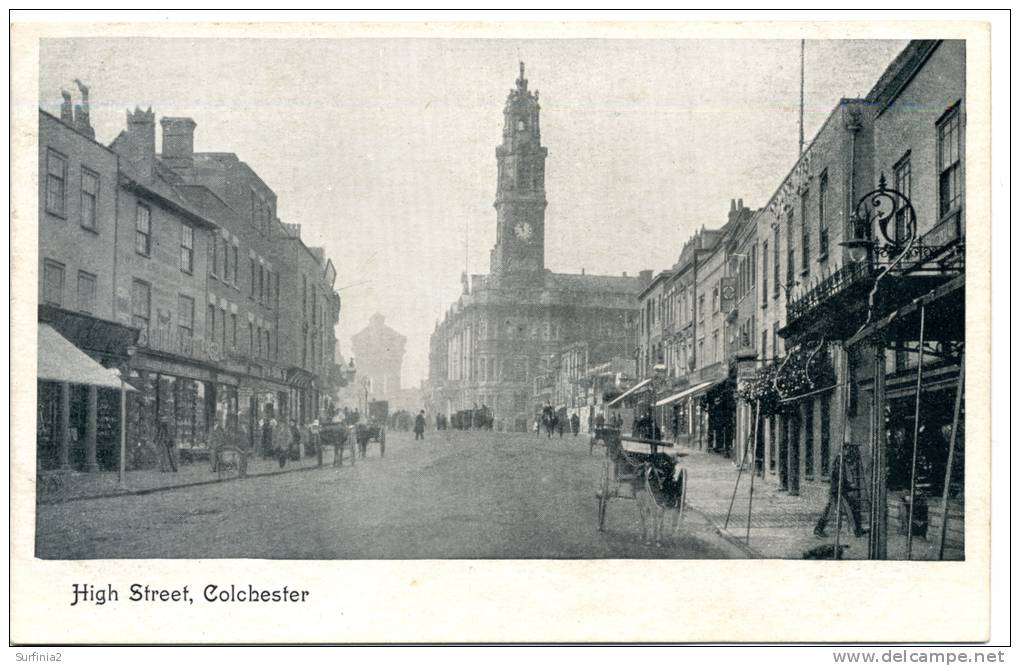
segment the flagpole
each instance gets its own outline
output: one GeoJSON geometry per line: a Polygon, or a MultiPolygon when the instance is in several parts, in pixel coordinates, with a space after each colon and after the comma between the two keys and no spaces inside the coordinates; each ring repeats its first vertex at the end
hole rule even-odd
{"type": "Polygon", "coordinates": [[[802,38],[800,48],[800,94],[799,117],[799,149],[798,156],[802,155],[804,151],[804,78],[805,46],[805,40],[802,38]]]}

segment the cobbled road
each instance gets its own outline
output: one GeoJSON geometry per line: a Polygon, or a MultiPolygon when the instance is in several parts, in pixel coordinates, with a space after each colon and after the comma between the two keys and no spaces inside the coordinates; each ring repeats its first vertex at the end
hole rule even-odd
{"type": "Polygon", "coordinates": [[[380,458],[378,444],[370,444],[369,455],[352,467],[314,469],[142,495],[77,501],[37,506],[37,557],[58,559],[131,558],[413,559],[426,558],[742,558],[741,552],[720,537],[697,512],[687,512],[677,537],[660,547],[641,545],[637,508],[633,501],[614,501],[608,506],[606,532],[597,532],[595,495],[605,454],[599,449],[589,456],[588,437],[538,438],[533,435],[478,432],[429,432],[424,441],[414,441],[410,434],[389,432],[385,458],[380,458]]]}

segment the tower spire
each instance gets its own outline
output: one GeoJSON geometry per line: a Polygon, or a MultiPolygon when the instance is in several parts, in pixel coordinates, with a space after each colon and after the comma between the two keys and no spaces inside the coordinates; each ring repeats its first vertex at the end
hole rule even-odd
{"type": "Polygon", "coordinates": [[[528,81],[525,77],[525,65],[523,61],[519,61],[520,76],[516,81],[517,89],[522,92],[527,91],[527,85],[528,81]]]}

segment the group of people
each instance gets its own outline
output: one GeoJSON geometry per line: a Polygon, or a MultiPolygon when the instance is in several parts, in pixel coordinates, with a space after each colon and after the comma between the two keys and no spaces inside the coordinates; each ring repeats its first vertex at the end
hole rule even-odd
{"type": "Polygon", "coordinates": [[[284,468],[288,460],[299,460],[302,454],[309,455],[319,451],[320,437],[319,421],[315,420],[308,424],[299,425],[294,418],[289,421],[277,420],[274,416],[261,420],[260,427],[260,449],[262,457],[266,459],[275,458],[278,462],[280,468],[284,468]]]}
{"type": "Polygon", "coordinates": [[[576,413],[568,417],[563,409],[557,412],[551,405],[547,404],[543,407],[541,416],[536,416],[534,422],[534,429],[536,437],[540,437],[543,426],[547,434],[547,438],[551,438],[554,431],[558,434],[561,439],[568,427],[575,438],[580,432],[580,418],[576,413]]]}

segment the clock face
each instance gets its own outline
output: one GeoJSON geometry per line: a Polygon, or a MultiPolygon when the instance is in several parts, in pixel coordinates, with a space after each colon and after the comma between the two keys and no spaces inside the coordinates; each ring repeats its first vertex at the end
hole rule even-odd
{"type": "Polygon", "coordinates": [[[513,230],[516,237],[523,240],[527,240],[531,238],[533,233],[531,225],[526,222],[515,224],[513,230]]]}

